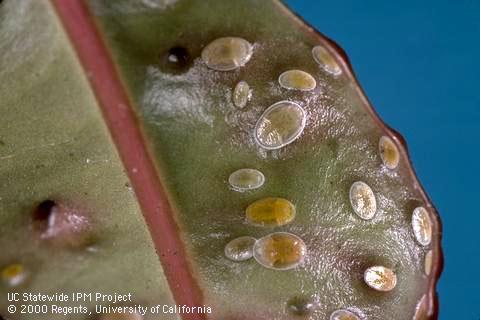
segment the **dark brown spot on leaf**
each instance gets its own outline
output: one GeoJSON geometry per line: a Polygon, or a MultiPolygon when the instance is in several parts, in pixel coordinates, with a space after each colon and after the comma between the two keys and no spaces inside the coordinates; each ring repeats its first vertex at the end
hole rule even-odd
{"type": "Polygon", "coordinates": [[[187,71],[192,64],[193,60],[188,50],[181,46],[176,46],[171,48],[166,52],[162,54],[161,61],[161,67],[165,72],[177,74],[183,73],[187,71]]]}

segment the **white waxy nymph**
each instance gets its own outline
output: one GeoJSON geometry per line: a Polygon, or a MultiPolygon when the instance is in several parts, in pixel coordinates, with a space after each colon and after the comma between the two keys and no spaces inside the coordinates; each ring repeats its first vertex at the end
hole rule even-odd
{"type": "Polygon", "coordinates": [[[397,283],[397,277],[395,273],[390,269],[383,266],[373,266],[364,271],[364,280],[367,285],[372,288],[378,291],[384,291],[382,292],[390,291],[394,289],[397,283]]]}
{"type": "Polygon", "coordinates": [[[246,105],[250,97],[250,88],[247,82],[243,81],[239,81],[241,82],[238,82],[233,91],[232,96],[232,101],[235,106],[240,109],[243,109],[246,105]]]}
{"type": "Polygon", "coordinates": [[[382,136],[379,141],[379,152],[383,163],[386,167],[390,169],[394,169],[398,166],[400,158],[398,149],[394,142],[390,137],[386,136],[382,136]]]}
{"type": "Polygon", "coordinates": [[[327,72],[335,76],[341,75],[342,71],[340,67],[335,60],[335,58],[322,46],[315,46],[312,50],[312,55],[315,61],[327,72]]]}
{"type": "Polygon", "coordinates": [[[426,246],[430,244],[432,236],[432,225],[430,217],[428,211],[423,207],[418,207],[414,209],[412,216],[412,225],[413,231],[415,238],[420,245],[426,246]]]}
{"type": "Polygon", "coordinates": [[[229,177],[228,181],[232,188],[236,191],[242,192],[245,191],[255,189],[260,187],[264,184],[265,180],[263,173],[256,169],[244,168],[245,169],[240,169],[232,173],[229,177]]]}
{"type": "Polygon", "coordinates": [[[273,150],[281,148],[291,143],[300,136],[304,129],[306,121],[306,114],[303,108],[296,103],[289,101],[280,101],[270,106],[257,121],[254,132],[255,139],[258,145],[263,148],[269,150],[273,150]]]}
{"type": "Polygon", "coordinates": [[[278,79],[279,83],[283,88],[292,90],[309,91],[315,89],[316,85],[316,81],[309,73],[299,70],[291,70],[283,72],[278,79]]]}
{"type": "Polygon", "coordinates": [[[371,188],[366,183],[361,181],[358,181],[353,183],[350,189],[349,196],[352,208],[357,215],[364,220],[368,220],[373,218],[375,214],[377,209],[376,200],[375,196],[371,188]]]}
{"type": "Polygon", "coordinates": [[[360,318],[354,313],[353,312],[346,309],[341,309],[334,311],[330,316],[330,320],[360,320],[360,318]]]}
{"type": "Polygon", "coordinates": [[[226,245],[224,250],[225,256],[229,259],[233,261],[244,261],[252,258],[253,254],[253,247],[256,241],[255,237],[246,236],[242,236],[232,240],[226,245]]]}
{"type": "Polygon", "coordinates": [[[213,41],[204,48],[201,54],[201,58],[210,69],[221,71],[231,71],[243,66],[250,60],[253,52],[253,48],[251,44],[244,39],[236,37],[222,37],[224,38],[219,38],[213,41]]]}

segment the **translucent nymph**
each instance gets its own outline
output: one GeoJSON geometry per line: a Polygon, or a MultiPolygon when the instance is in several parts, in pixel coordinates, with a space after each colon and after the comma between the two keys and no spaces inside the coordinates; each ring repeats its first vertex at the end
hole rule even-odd
{"type": "Polygon", "coordinates": [[[288,300],[287,305],[287,310],[291,313],[298,316],[305,316],[309,314],[314,310],[317,305],[317,304],[312,298],[304,296],[295,296],[288,300]]]}
{"type": "Polygon", "coordinates": [[[301,135],[305,126],[306,120],[306,114],[303,108],[299,105],[293,102],[287,101],[280,101],[270,106],[259,119],[255,127],[254,136],[258,145],[267,150],[272,150],[281,148],[291,143],[301,135]]]}
{"type": "Polygon", "coordinates": [[[307,251],[305,243],[297,236],[293,234],[285,232],[276,232],[268,235],[260,239],[255,243],[253,253],[255,260],[263,266],[267,268],[278,270],[286,270],[294,268],[300,264],[304,259],[307,251]]]}
{"type": "Polygon", "coordinates": [[[316,81],[309,73],[299,70],[290,70],[284,72],[279,76],[278,81],[283,88],[295,90],[308,91],[315,89],[316,85],[316,81]]]}
{"type": "Polygon", "coordinates": [[[373,218],[375,214],[377,209],[376,200],[375,196],[371,188],[365,183],[361,181],[358,181],[353,183],[350,189],[349,196],[352,208],[357,215],[364,220],[368,220],[373,218]]]}
{"type": "Polygon", "coordinates": [[[383,266],[373,266],[364,271],[364,280],[367,285],[372,288],[378,291],[384,291],[384,292],[393,290],[396,286],[397,280],[396,274],[390,269],[383,266]]]}
{"type": "Polygon", "coordinates": [[[430,250],[425,254],[424,263],[424,271],[427,276],[429,276],[431,272],[432,268],[433,264],[432,266],[433,258],[433,254],[432,250],[430,250]]]}
{"type": "Polygon", "coordinates": [[[227,243],[224,250],[225,256],[229,259],[233,261],[244,261],[252,258],[253,254],[253,247],[256,241],[256,239],[252,237],[248,236],[243,236],[234,239],[227,243]]]}
{"type": "Polygon", "coordinates": [[[381,159],[385,166],[390,169],[394,169],[398,166],[399,160],[400,158],[398,149],[394,142],[391,138],[386,136],[382,136],[379,141],[379,151],[381,159]]]}
{"type": "Polygon", "coordinates": [[[340,67],[335,60],[335,58],[322,46],[315,46],[312,50],[312,55],[315,61],[327,72],[331,74],[336,76],[341,74],[342,72],[341,68],[340,67]]]}
{"type": "Polygon", "coordinates": [[[1,270],[1,276],[4,283],[11,287],[14,287],[19,285],[26,279],[27,275],[27,274],[23,265],[22,264],[14,263],[16,264],[12,264],[8,265],[1,270]]]}
{"type": "Polygon", "coordinates": [[[253,49],[252,45],[244,39],[236,37],[222,37],[224,38],[219,38],[213,41],[204,48],[201,54],[201,58],[210,69],[221,71],[228,71],[233,70],[245,65],[250,59],[252,55],[253,49]]]}
{"type": "Polygon", "coordinates": [[[240,169],[232,173],[229,177],[228,181],[230,185],[234,190],[242,192],[245,191],[255,189],[260,187],[264,184],[265,180],[263,173],[255,169],[243,168],[245,169],[240,169]]]}
{"type": "Polygon", "coordinates": [[[245,107],[247,103],[250,96],[250,88],[247,82],[243,81],[239,81],[241,82],[238,82],[233,91],[232,96],[232,101],[233,103],[236,107],[241,109],[245,107]]]}
{"type": "Polygon", "coordinates": [[[330,320],[360,320],[360,318],[354,313],[353,312],[346,309],[341,309],[334,311],[330,316],[330,320]]]}
{"type": "Polygon", "coordinates": [[[425,295],[423,295],[417,304],[415,309],[415,313],[413,319],[414,320],[423,320],[427,319],[428,309],[427,300],[427,296],[425,295]]]}
{"type": "Polygon", "coordinates": [[[281,198],[270,197],[257,200],[249,205],[246,210],[246,218],[249,223],[258,226],[273,227],[285,225],[293,220],[296,213],[295,206],[288,200],[281,198]]]}
{"type": "Polygon", "coordinates": [[[430,244],[432,236],[432,225],[430,217],[428,211],[423,207],[418,207],[414,209],[412,216],[412,227],[415,238],[420,245],[426,246],[430,244]]]}

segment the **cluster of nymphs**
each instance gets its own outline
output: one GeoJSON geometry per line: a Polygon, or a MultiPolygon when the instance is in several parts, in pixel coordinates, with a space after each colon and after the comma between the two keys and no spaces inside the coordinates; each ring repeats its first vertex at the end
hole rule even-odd
{"type": "MultiPolygon", "coordinates": [[[[258,239],[248,236],[238,237],[225,245],[225,256],[234,261],[243,261],[253,258],[264,267],[276,270],[287,270],[300,266],[307,253],[307,248],[303,240],[296,235],[285,232],[275,232],[258,239]]],[[[302,133],[306,124],[306,112],[299,104],[291,101],[284,100],[275,103],[266,109],[256,123],[253,135],[257,144],[262,148],[268,150],[279,149],[295,141],[302,133]]],[[[214,40],[203,49],[201,57],[208,68],[218,71],[230,71],[241,67],[248,63],[253,53],[253,45],[244,39],[236,37],[225,37],[214,40]]],[[[296,212],[294,204],[285,199],[270,197],[255,201],[246,208],[246,219],[248,223],[256,226],[269,227],[281,226],[293,222],[296,212]]],[[[351,185],[349,196],[353,212],[363,220],[372,220],[378,210],[374,191],[364,181],[356,181],[351,185]]],[[[364,271],[364,281],[372,289],[383,292],[392,291],[397,285],[397,274],[392,270],[382,265],[372,265],[364,271]]],[[[244,168],[231,173],[228,182],[233,190],[242,192],[259,188],[265,183],[265,177],[262,172],[251,168],[244,168]]],[[[278,81],[281,87],[288,90],[310,91],[316,88],[316,79],[310,74],[301,70],[288,70],[279,75],[278,81]]],[[[424,207],[417,207],[412,214],[412,231],[418,243],[423,246],[427,246],[431,243],[432,227],[429,214],[424,207]]],[[[393,139],[387,136],[382,136],[379,141],[379,153],[385,167],[389,170],[394,170],[398,167],[400,158],[399,151],[393,139]]],[[[342,73],[342,69],[327,49],[322,46],[315,46],[312,50],[312,57],[325,72],[335,77],[342,73]]],[[[252,93],[247,82],[240,81],[233,90],[232,101],[237,108],[242,109],[247,105],[252,93]]],[[[354,310],[341,309],[331,313],[330,320],[361,319],[354,310]]],[[[425,257],[425,274],[430,274],[432,255],[430,250],[425,257]]],[[[417,310],[424,306],[418,305],[417,310]]],[[[425,303],[423,298],[421,304],[425,303]]]]}

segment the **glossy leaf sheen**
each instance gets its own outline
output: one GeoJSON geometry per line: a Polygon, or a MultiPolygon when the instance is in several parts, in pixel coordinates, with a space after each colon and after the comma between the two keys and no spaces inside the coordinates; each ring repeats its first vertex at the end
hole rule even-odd
{"type": "MultiPolygon", "coordinates": [[[[308,317],[327,320],[335,309],[357,310],[362,319],[411,319],[417,313],[432,310],[430,299],[424,298],[432,288],[430,278],[436,276],[439,251],[437,219],[411,172],[403,147],[399,147],[399,160],[393,171],[384,165],[379,150],[380,137],[394,135],[376,119],[337,49],[304,25],[276,1],[170,0],[87,0],[88,7],[130,97],[140,127],[172,205],[190,265],[203,294],[204,303],[212,307],[211,319],[290,319],[295,316],[285,307],[296,295],[315,302],[315,309],[308,317]],[[225,244],[242,235],[260,239],[274,232],[286,232],[297,235],[305,244],[306,257],[297,268],[279,271],[266,268],[252,260],[240,262],[229,261],[224,254],[225,244]],[[278,101],[289,101],[301,107],[304,112],[301,131],[286,136],[292,140],[266,149],[255,137],[255,127],[267,108],[278,101]],[[245,209],[256,200],[270,197],[287,199],[296,205],[294,219],[281,226],[245,224],[245,209]],[[376,208],[374,220],[360,219],[353,213],[349,195],[350,186],[356,181],[365,181],[375,192],[376,208]],[[204,51],[206,46],[223,37],[244,38],[249,44],[234,64],[223,61],[215,68],[215,58],[204,51]],[[256,168],[264,174],[267,182],[260,188],[242,193],[232,191],[226,180],[237,168],[256,168]],[[394,267],[398,282],[395,289],[387,293],[374,291],[364,283],[363,274],[369,266],[394,267]],[[432,218],[432,240],[422,246],[415,239],[412,228],[412,210],[419,206],[427,207],[432,218]],[[287,90],[278,83],[279,72],[296,69],[308,72],[317,83],[309,91],[287,90]],[[247,82],[253,93],[244,108],[236,108],[232,102],[232,89],[241,81],[247,82]],[[430,277],[425,275],[425,255],[430,249],[432,262],[430,277]]],[[[5,183],[0,186],[0,248],[7,248],[0,258],[2,266],[20,263],[30,275],[25,284],[28,291],[41,291],[61,282],[67,291],[132,291],[142,304],[174,304],[136,199],[131,190],[97,103],[76,55],[48,1],[4,1],[0,8],[0,79],[5,86],[0,87],[2,115],[0,122],[0,176],[5,183]],[[91,212],[94,245],[83,251],[62,250],[52,258],[52,247],[38,245],[30,230],[29,210],[52,196],[57,201],[63,201],[91,212]],[[10,244],[19,242],[27,244],[20,248],[10,244]]],[[[179,315],[163,315],[171,320],[179,315]]],[[[4,312],[4,304],[0,304],[0,315],[4,312]]]]}
{"type": "Polygon", "coordinates": [[[175,204],[178,221],[187,238],[187,250],[200,280],[207,303],[213,304],[214,318],[233,319],[237,317],[286,319],[291,317],[284,305],[296,294],[320,297],[319,308],[314,314],[315,319],[325,319],[338,307],[359,307],[368,319],[403,316],[411,320],[417,302],[428,289],[424,274],[424,252],[412,236],[409,210],[412,201],[422,201],[403,158],[394,175],[384,170],[378,148],[379,137],[387,134],[366,109],[365,102],[346,71],[336,76],[324,71],[312,57],[312,48],[321,44],[316,35],[308,33],[274,1],[177,1],[166,10],[159,10],[149,16],[143,10],[122,11],[99,0],[90,2],[135,105],[136,111],[158,165],[162,168],[162,179],[175,204]],[[283,197],[295,204],[297,214],[292,222],[282,227],[282,231],[294,233],[304,240],[309,252],[301,270],[275,271],[257,265],[224,263],[223,250],[227,240],[238,236],[249,235],[260,238],[272,232],[268,229],[244,223],[244,210],[251,202],[266,197],[283,197]],[[308,117],[301,137],[278,150],[266,150],[259,146],[253,135],[256,123],[269,105],[282,100],[294,101],[303,107],[308,117]],[[252,57],[241,69],[230,72],[209,69],[200,57],[205,45],[225,36],[241,37],[254,45],[252,57]],[[377,300],[363,281],[363,271],[371,265],[395,265],[399,281],[394,296],[377,300]],[[185,43],[195,60],[190,70],[180,76],[170,74],[156,64],[155,53],[176,45],[180,38],[185,43]],[[366,221],[354,216],[349,201],[349,187],[357,180],[365,181],[375,192],[378,207],[375,219],[366,221]],[[224,178],[240,167],[258,168],[265,175],[267,183],[253,192],[238,194],[225,187],[224,178]],[[317,82],[316,89],[306,92],[282,89],[278,83],[279,70],[299,69],[311,74],[317,82]],[[238,110],[230,101],[232,88],[243,79],[254,91],[246,109],[238,110]],[[398,299],[406,302],[400,305],[391,302],[398,299]]]}

